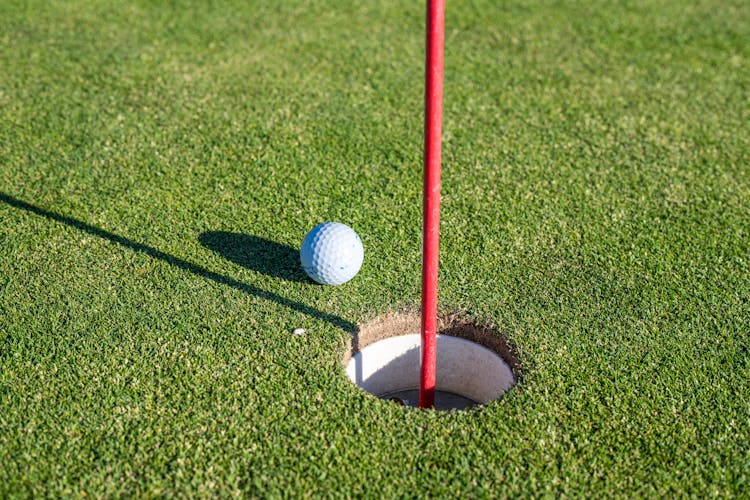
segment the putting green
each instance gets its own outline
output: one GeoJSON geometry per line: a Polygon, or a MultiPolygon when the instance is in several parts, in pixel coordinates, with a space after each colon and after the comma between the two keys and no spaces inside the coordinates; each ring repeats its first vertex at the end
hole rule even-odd
{"type": "Polygon", "coordinates": [[[496,403],[458,413],[425,412],[378,400],[348,381],[341,361],[356,326],[393,311],[413,311],[419,302],[424,5],[408,1],[134,1],[126,5],[100,0],[0,2],[0,496],[287,496],[455,496],[742,496],[750,479],[750,237],[750,8],[745,1],[522,2],[448,1],[446,27],[440,307],[497,329],[512,345],[520,366],[518,385],[496,403]],[[308,230],[324,220],[345,222],[361,236],[366,253],[361,272],[350,282],[336,288],[312,284],[299,267],[299,245],[308,230]]]}

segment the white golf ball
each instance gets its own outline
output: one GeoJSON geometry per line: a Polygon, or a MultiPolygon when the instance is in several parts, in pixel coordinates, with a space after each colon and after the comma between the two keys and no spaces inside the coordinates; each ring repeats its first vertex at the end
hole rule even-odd
{"type": "Polygon", "coordinates": [[[361,240],[354,230],[345,224],[334,222],[325,222],[314,227],[304,238],[300,252],[301,266],[310,278],[319,283],[329,285],[338,285],[349,281],[359,272],[364,258],[364,250],[361,240]]]}

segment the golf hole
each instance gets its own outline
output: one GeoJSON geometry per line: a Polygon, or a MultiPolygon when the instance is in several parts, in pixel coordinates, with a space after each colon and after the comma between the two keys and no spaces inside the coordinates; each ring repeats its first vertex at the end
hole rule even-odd
{"type": "MultiPolygon", "coordinates": [[[[437,354],[435,410],[460,410],[490,403],[498,399],[515,385],[519,366],[507,341],[495,331],[452,316],[440,319],[437,340],[437,354]]],[[[420,319],[418,315],[399,314],[382,317],[360,327],[354,336],[344,361],[346,373],[349,379],[360,388],[380,398],[411,407],[418,407],[419,372],[421,343],[420,334],[420,319]]]]}

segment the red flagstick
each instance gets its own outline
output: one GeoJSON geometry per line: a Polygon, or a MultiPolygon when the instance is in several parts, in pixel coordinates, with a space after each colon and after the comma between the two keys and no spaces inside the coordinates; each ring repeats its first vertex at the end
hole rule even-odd
{"type": "Polygon", "coordinates": [[[421,355],[419,401],[419,408],[432,408],[435,400],[438,268],[440,191],[443,75],[444,18],[445,6],[444,0],[427,0],[426,84],[425,91],[425,135],[424,158],[423,211],[422,302],[421,307],[421,355]]]}

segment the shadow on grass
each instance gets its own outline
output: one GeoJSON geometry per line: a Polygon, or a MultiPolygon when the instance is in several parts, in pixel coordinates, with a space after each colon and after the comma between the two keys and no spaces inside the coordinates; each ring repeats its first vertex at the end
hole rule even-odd
{"type": "Polygon", "coordinates": [[[199,235],[199,240],[202,245],[229,260],[241,266],[263,274],[295,282],[315,283],[301,271],[299,252],[297,249],[262,238],[243,234],[226,232],[206,232],[199,235]]]}
{"type": "MultiPolygon", "coordinates": [[[[0,192],[0,201],[9,205],[66,225],[117,244],[134,251],[147,255],[152,258],[163,261],[173,266],[201,277],[263,299],[268,300],[315,318],[323,320],[348,332],[352,332],[356,326],[350,322],[335,315],[323,312],[299,302],[291,300],[271,292],[243,283],[232,278],[209,270],[187,261],[161,251],[153,247],[133,241],[124,237],[99,228],[76,219],[52,212],[0,192]]],[[[263,239],[267,244],[262,247],[267,250],[283,246],[263,239]]],[[[274,266],[264,268],[272,271],[278,268],[274,266]]],[[[209,234],[223,234],[221,233],[205,233],[209,234]]]]}

